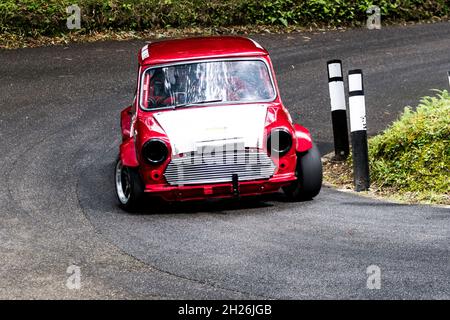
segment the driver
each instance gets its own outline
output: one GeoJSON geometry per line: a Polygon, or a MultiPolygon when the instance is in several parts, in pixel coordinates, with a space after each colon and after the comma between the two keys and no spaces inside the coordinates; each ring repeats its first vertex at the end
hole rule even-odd
{"type": "Polygon", "coordinates": [[[167,80],[165,73],[162,68],[157,68],[159,69],[155,69],[154,73],[150,80],[150,91],[151,93],[149,97],[149,106],[153,108],[163,107],[171,105],[172,99],[170,95],[170,88],[169,90],[170,85],[167,80]]]}

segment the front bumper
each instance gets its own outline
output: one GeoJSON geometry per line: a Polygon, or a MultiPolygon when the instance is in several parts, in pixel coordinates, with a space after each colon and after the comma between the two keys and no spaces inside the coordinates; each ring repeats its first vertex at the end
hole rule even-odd
{"type": "MultiPolygon", "coordinates": [[[[219,183],[177,186],[173,186],[166,184],[150,184],[146,185],[145,192],[154,196],[158,196],[167,201],[178,201],[199,200],[215,198],[228,198],[235,197],[235,193],[233,189],[233,182],[228,182],[226,183],[219,183]]],[[[262,180],[255,180],[238,182],[238,190],[239,196],[251,196],[277,192],[281,187],[289,185],[293,181],[297,179],[294,173],[288,173],[286,174],[279,174],[271,178],[262,180]]]]}

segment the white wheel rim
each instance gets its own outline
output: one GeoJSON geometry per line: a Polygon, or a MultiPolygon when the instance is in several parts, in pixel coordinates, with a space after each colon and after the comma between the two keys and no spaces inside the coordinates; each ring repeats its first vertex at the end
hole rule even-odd
{"type": "Polygon", "coordinates": [[[123,166],[121,161],[119,160],[117,163],[115,173],[116,190],[119,200],[122,204],[127,204],[130,198],[131,191],[130,178],[128,173],[123,170],[123,166]]]}

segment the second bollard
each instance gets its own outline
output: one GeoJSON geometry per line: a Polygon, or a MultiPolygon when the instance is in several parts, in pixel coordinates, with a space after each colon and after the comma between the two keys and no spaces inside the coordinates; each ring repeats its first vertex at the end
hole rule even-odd
{"type": "Polygon", "coordinates": [[[356,69],[358,70],[350,70],[348,74],[349,90],[349,107],[350,119],[351,139],[353,159],[354,182],[356,191],[366,191],[370,188],[369,170],[368,147],[367,138],[366,113],[364,91],[362,70],[356,69]]]}

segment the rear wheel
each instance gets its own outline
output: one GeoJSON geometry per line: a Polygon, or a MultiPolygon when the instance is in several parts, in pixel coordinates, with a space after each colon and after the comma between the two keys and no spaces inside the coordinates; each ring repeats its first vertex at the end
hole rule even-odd
{"type": "Polygon", "coordinates": [[[302,153],[297,153],[297,160],[296,173],[297,179],[290,185],[282,189],[289,198],[293,200],[310,200],[320,193],[322,182],[322,167],[321,158],[319,150],[314,143],[313,147],[307,151],[302,153]]]}
{"type": "Polygon", "coordinates": [[[122,161],[118,158],[115,168],[115,181],[116,193],[119,203],[120,207],[126,210],[130,210],[135,209],[142,197],[143,193],[143,185],[139,174],[136,169],[129,167],[123,166],[122,161]]]}

